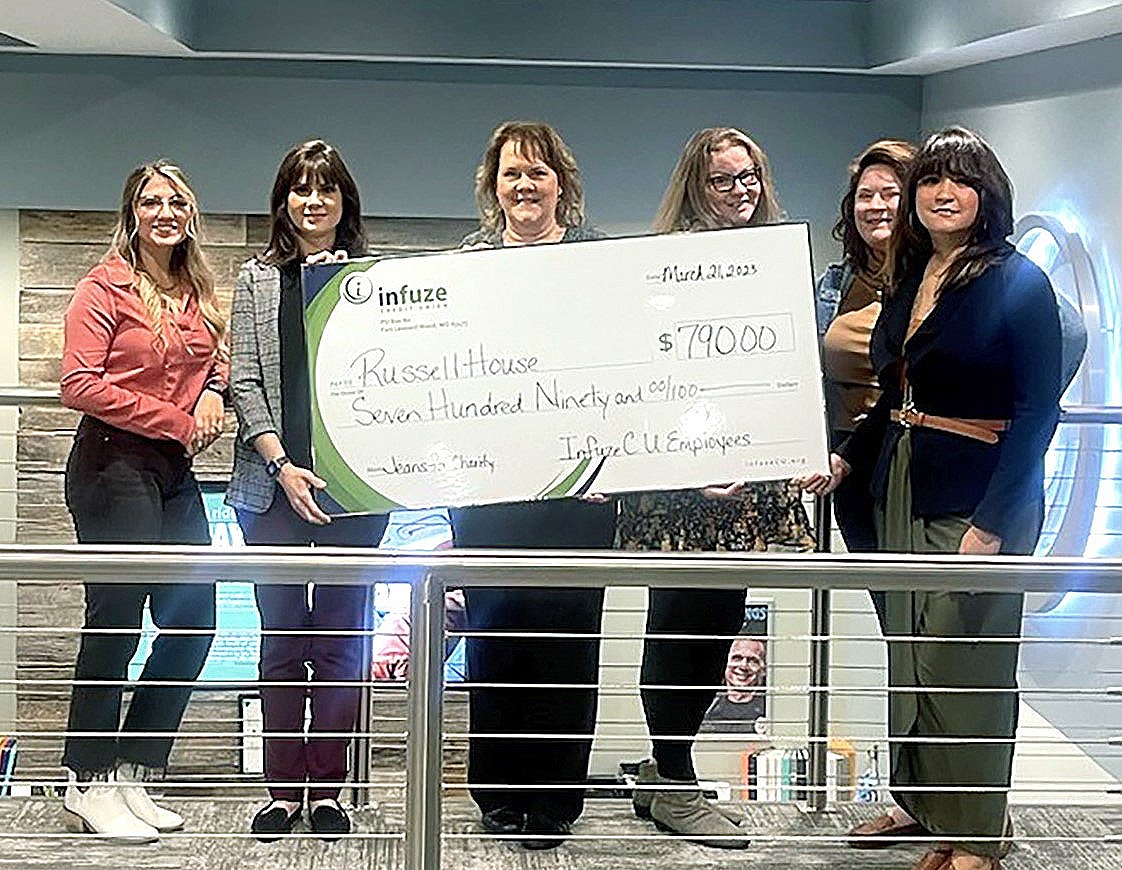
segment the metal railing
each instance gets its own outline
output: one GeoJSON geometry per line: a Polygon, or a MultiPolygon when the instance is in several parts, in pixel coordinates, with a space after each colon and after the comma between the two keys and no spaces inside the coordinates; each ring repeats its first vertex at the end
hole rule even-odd
{"type": "MultiPolygon", "coordinates": [[[[118,582],[213,582],[214,578],[257,583],[314,582],[369,584],[372,578],[417,568],[424,576],[411,584],[410,608],[412,635],[406,734],[406,845],[409,870],[439,868],[441,856],[443,711],[443,596],[448,589],[466,586],[664,587],[810,589],[808,744],[810,748],[806,808],[817,812],[826,808],[826,760],[830,715],[830,647],[839,638],[831,633],[831,589],[914,589],[1065,593],[1122,593],[1122,561],[1060,558],[973,558],[950,556],[917,558],[893,555],[770,554],[616,553],[510,551],[455,551],[429,554],[355,549],[254,548],[230,551],[204,547],[166,547],[0,546],[0,576],[31,583],[57,581],[60,576],[118,582]]],[[[1,388],[0,406],[56,405],[57,389],[1,388]]],[[[1064,409],[1063,423],[1122,424],[1122,408],[1076,407],[1064,409]]],[[[815,510],[820,550],[829,550],[829,501],[820,499],[815,510]]],[[[1107,642],[1122,647],[1122,637],[1110,637],[1107,642]]]]}
{"type": "MultiPolygon", "coordinates": [[[[409,870],[433,870],[440,867],[443,721],[443,614],[445,589],[468,586],[670,586],[680,588],[745,587],[833,589],[940,590],[1122,593],[1122,560],[1092,560],[1064,558],[931,556],[919,559],[894,555],[768,554],[590,553],[586,551],[452,551],[424,554],[343,548],[253,548],[225,551],[204,547],[60,546],[0,546],[0,575],[24,583],[57,582],[60,576],[120,582],[212,582],[214,577],[263,583],[306,582],[368,585],[371,577],[406,566],[424,569],[424,577],[410,586],[414,658],[409,675],[406,747],[406,845],[409,870]]],[[[807,793],[814,796],[825,794],[825,772],[820,766],[811,773],[807,793]]],[[[827,614],[812,626],[812,638],[824,646],[830,641],[827,614]]],[[[810,687],[826,715],[828,686],[810,687]]],[[[812,745],[823,745],[822,735],[810,734],[812,745]]],[[[1109,643],[1122,646],[1122,637],[1113,637],[1109,643]]]]}

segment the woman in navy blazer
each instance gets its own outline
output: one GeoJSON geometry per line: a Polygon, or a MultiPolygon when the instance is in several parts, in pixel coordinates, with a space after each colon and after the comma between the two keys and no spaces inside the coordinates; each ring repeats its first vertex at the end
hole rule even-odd
{"type": "MultiPolygon", "coordinates": [[[[1044,515],[1044,456],[1058,420],[1061,385],[1061,332],[1055,296],[1046,275],[1005,241],[1012,230],[1012,185],[990,147],[973,132],[953,127],[929,138],[907,177],[889,256],[890,291],[872,336],[871,356],[884,392],[873,411],[831,459],[833,476],[819,478],[811,491],[828,492],[853,468],[871,467],[881,551],[978,555],[1032,553],[1044,515]]],[[[886,601],[886,621],[895,636],[1010,638],[1008,643],[889,641],[889,706],[893,795],[906,814],[885,819],[880,827],[897,835],[929,835],[940,842],[916,866],[931,870],[994,870],[1008,847],[1007,798],[1017,717],[1016,671],[1022,607],[1021,594],[973,592],[891,592],[886,601]]]]}

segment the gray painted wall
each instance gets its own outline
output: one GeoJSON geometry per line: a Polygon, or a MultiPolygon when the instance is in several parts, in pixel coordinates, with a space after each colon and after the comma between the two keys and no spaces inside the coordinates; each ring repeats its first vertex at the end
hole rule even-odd
{"type": "Polygon", "coordinates": [[[314,7],[317,20],[343,26],[309,27],[306,0],[114,0],[119,5],[197,51],[316,55],[321,57],[468,58],[603,63],[627,63],[860,69],[866,66],[864,34],[867,8],[864,0],[736,0],[645,0],[638,2],[575,0],[553,4],[506,0],[466,3],[461,0],[362,0],[318,0],[314,7]]]}
{"type": "Polygon", "coordinates": [[[1082,32],[1085,27],[1111,27],[1106,32],[1116,32],[1121,3],[1115,0],[974,0],[871,0],[869,11],[869,55],[872,65],[880,65],[958,48],[983,40],[999,38],[1028,29],[1060,25],[1073,33],[1082,32]]]}
{"type": "Polygon", "coordinates": [[[837,253],[829,237],[847,161],[870,140],[882,135],[911,136],[918,130],[920,99],[919,79],[817,74],[498,69],[342,63],[221,61],[30,56],[0,56],[0,159],[8,169],[0,180],[0,207],[104,209],[115,207],[123,177],[135,163],[160,155],[175,158],[190,173],[207,210],[236,212],[261,211],[279,157],[291,143],[318,134],[341,147],[364,192],[365,210],[379,215],[473,216],[471,179],[487,136],[496,123],[514,117],[538,118],[556,124],[573,148],[584,171],[591,219],[611,230],[637,232],[648,226],[678,152],[693,129],[716,124],[743,126],[770,152],[782,203],[793,218],[811,219],[819,265],[837,253]]]}
{"type": "Polygon", "coordinates": [[[978,130],[991,142],[1015,185],[1015,213],[1062,210],[1079,219],[1094,256],[1105,268],[1109,261],[1116,282],[1120,283],[1117,270],[1122,260],[1122,164],[1118,159],[1122,136],[1122,35],[934,76],[925,81],[923,127],[929,131],[951,123],[961,123],[978,130]]]}

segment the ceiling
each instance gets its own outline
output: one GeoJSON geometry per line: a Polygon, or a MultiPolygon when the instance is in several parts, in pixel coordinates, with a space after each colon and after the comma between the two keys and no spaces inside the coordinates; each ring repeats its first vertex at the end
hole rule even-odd
{"type": "Polygon", "coordinates": [[[409,63],[695,69],[805,70],[847,73],[922,75],[1122,33],[1122,0],[843,0],[473,0],[316,0],[82,0],[0,0],[0,52],[25,53],[255,59],[343,60],[409,63]]]}

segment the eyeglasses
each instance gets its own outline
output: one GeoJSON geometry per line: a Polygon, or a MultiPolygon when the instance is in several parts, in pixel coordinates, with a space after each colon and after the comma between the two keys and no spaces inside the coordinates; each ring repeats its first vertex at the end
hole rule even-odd
{"type": "Polygon", "coordinates": [[[137,203],[137,211],[146,214],[158,214],[165,204],[173,214],[179,216],[185,216],[191,214],[192,204],[188,199],[180,195],[175,195],[166,199],[153,196],[146,196],[139,199],[137,203]]]}
{"type": "Polygon", "coordinates": [[[718,193],[728,193],[734,190],[737,182],[746,189],[758,185],[762,179],[758,168],[753,167],[744,170],[734,176],[726,174],[715,174],[708,177],[708,182],[718,193]]]}

